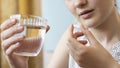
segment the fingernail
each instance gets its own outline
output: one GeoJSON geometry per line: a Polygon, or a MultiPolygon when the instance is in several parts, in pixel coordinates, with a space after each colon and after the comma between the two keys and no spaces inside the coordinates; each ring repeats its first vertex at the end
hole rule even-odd
{"type": "Polygon", "coordinates": [[[11,22],[15,22],[15,19],[11,19],[11,22]]]}
{"type": "Polygon", "coordinates": [[[16,29],[20,30],[23,29],[23,26],[20,26],[16,29]]]}
{"type": "Polygon", "coordinates": [[[23,40],[25,37],[24,35],[19,35],[19,39],[23,40]]]}
{"type": "Polygon", "coordinates": [[[21,43],[17,42],[16,45],[19,45],[21,43]]]}
{"type": "Polygon", "coordinates": [[[24,39],[25,37],[23,34],[22,38],[24,39]]]}

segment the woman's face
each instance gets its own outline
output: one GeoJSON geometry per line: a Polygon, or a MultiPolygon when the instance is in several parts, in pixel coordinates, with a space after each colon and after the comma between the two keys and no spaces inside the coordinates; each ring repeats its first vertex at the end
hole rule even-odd
{"type": "Polygon", "coordinates": [[[105,22],[110,15],[111,17],[111,13],[113,12],[115,5],[114,7],[115,1],[116,0],[106,0],[108,1],[104,0],[65,0],[65,2],[68,8],[78,20],[80,22],[86,27],[88,28],[89,27],[96,27],[105,22]]]}

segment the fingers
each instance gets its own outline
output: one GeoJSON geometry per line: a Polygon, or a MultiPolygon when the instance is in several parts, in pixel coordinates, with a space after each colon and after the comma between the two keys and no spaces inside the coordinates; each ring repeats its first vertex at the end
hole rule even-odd
{"type": "Polygon", "coordinates": [[[82,54],[86,49],[86,48],[82,43],[86,43],[86,41],[84,40],[79,42],[83,42],[81,43],[79,43],[76,39],[72,38],[70,39],[69,40],[69,41],[67,45],[69,49],[69,51],[72,56],[75,60],[80,60],[80,57],[82,54]]]}
{"type": "Polygon", "coordinates": [[[68,41],[67,45],[68,45],[68,48],[70,48],[71,50],[76,51],[78,50],[79,51],[79,50],[83,50],[84,49],[84,47],[82,43],[86,43],[86,41],[79,41],[79,42],[75,39],[74,38],[71,38],[68,41]],[[82,43],[79,43],[79,42],[82,42],[82,43]]]}
{"type": "Polygon", "coordinates": [[[88,43],[87,40],[80,40],[82,41],[77,41],[84,45],[86,45],[88,43]]]}
{"type": "Polygon", "coordinates": [[[10,37],[10,38],[3,41],[2,44],[2,49],[5,51],[14,44],[24,39],[26,37],[24,36],[18,36],[20,37],[12,36],[14,37],[10,37]]]}
{"type": "Polygon", "coordinates": [[[22,32],[24,30],[23,26],[18,27],[14,26],[15,27],[10,27],[10,28],[5,30],[2,32],[1,33],[1,40],[4,40],[14,35],[14,34],[22,32]]]}
{"type": "Polygon", "coordinates": [[[1,27],[1,31],[8,29],[10,27],[11,27],[17,23],[17,20],[15,19],[9,20],[11,19],[7,20],[2,24],[1,25],[0,29],[1,27]]]}
{"type": "Polygon", "coordinates": [[[94,44],[99,43],[97,41],[91,32],[82,25],[81,24],[81,29],[85,35],[86,35],[88,39],[91,44],[94,44]]]}
{"type": "Polygon", "coordinates": [[[70,34],[70,36],[73,36],[73,32],[74,28],[72,23],[68,28],[67,30],[70,34]]]}
{"type": "Polygon", "coordinates": [[[72,23],[67,29],[64,34],[63,36],[67,38],[67,39],[73,37],[73,32],[74,28],[72,23]]]}
{"type": "Polygon", "coordinates": [[[73,37],[76,39],[79,37],[84,35],[83,32],[77,32],[73,34],[73,37]]]}
{"type": "Polygon", "coordinates": [[[70,25],[70,27],[68,29],[69,32],[71,32],[71,36],[73,37],[69,37],[67,45],[68,45],[68,48],[72,49],[74,51],[81,49],[84,47],[83,45],[87,44],[87,40],[82,40],[78,41],[77,38],[84,35],[83,32],[76,32],[74,35],[73,32],[73,28],[74,30],[73,25],[70,25]]]}
{"type": "Polygon", "coordinates": [[[21,44],[18,42],[12,45],[7,49],[5,53],[9,56],[12,54],[13,54],[13,53],[21,44]]]}
{"type": "Polygon", "coordinates": [[[18,42],[24,39],[25,37],[26,36],[22,36],[16,37],[18,36],[13,36],[17,33],[19,33],[23,31],[24,30],[23,26],[18,27],[14,25],[18,22],[16,21],[18,20],[14,19],[9,20],[11,19],[7,20],[2,24],[1,25],[0,30],[1,28],[1,36],[2,44],[1,42],[2,48],[5,54],[6,53],[8,55],[12,54],[15,49],[20,46],[20,42],[19,44],[18,42]]]}
{"type": "Polygon", "coordinates": [[[69,51],[71,55],[74,59],[74,60],[79,63],[77,64],[83,67],[85,65],[82,63],[80,63],[84,61],[83,58],[86,53],[87,49],[87,48],[88,47],[84,46],[87,42],[87,40],[85,40],[77,41],[75,38],[71,38],[69,41],[68,45],[67,43],[69,50],[69,51]]]}

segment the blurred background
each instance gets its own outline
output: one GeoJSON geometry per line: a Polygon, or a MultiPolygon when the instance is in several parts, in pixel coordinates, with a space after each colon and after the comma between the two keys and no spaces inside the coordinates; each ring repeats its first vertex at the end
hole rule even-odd
{"type": "Polygon", "coordinates": [[[43,0],[42,3],[42,16],[46,18],[47,18],[48,22],[48,23],[50,26],[51,27],[50,30],[46,35],[46,37],[44,49],[44,66],[45,68],[48,63],[51,57],[51,55],[52,55],[55,48],[60,38],[66,29],[71,23],[75,23],[75,20],[71,13],[70,13],[66,7],[65,3],[64,5],[64,0],[43,0]]]}
{"type": "MultiPolygon", "coordinates": [[[[64,5],[64,0],[0,0],[0,23],[1,23],[7,19],[8,19],[10,15],[15,14],[19,14],[17,13],[24,14],[29,14],[41,16],[47,19],[48,20],[48,24],[49,24],[51,28],[47,34],[46,35],[44,46],[42,50],[38,56],[36,57],[34,57],[30,58],[29,63],[29,68],[45,68],[47,65],[49,61],[60,38],[68,26],[72,23],[76,23],[76,21],[69,11],[67,9],[65,3],[64,5]]],[[[0,51],[0,68],[9,68],[8,64],[5,59],[5,58],[2,53],[2,51],[0,51]]],[[[120,0],[116,0],[118,1],[117,4],[118,5],[120,6],[120,0]]],[[[120,7],[118,7],[119,9],[120,12],[120,7]]]]}
{"type": "MultiPolygon", "coordinates": [[[[16,14],[20,13],[18,14],[28,14],[40,16],[42,15],[42,6],[41,2],[43,1],[39,0],[0,0],[0,23],[1,23],[7,19],[9,19],[10,15],[16,14]]],[[[43,49],[40,54],[36,57],[31,57],[29,61],[29,68],[43,68],[43,49]]],[[[9,66],[7,62],[6,61],[5,57],[2,52],[2,49],[0,53],[1,57],[0,55],[1,60],[0,63],[0,68],[9,68],[9,66]]]]}

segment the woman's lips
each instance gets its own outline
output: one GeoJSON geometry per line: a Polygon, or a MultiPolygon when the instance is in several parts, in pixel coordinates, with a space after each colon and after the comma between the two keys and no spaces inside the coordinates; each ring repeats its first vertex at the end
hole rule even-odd
{"type": "Polygon", "coordinates": [[[91,10],[87,10],[80,12],[79,16],[83,18],[83,19],[87,19],[90,18],[93,13],[94,10],[93,9],[91,10]]]}

